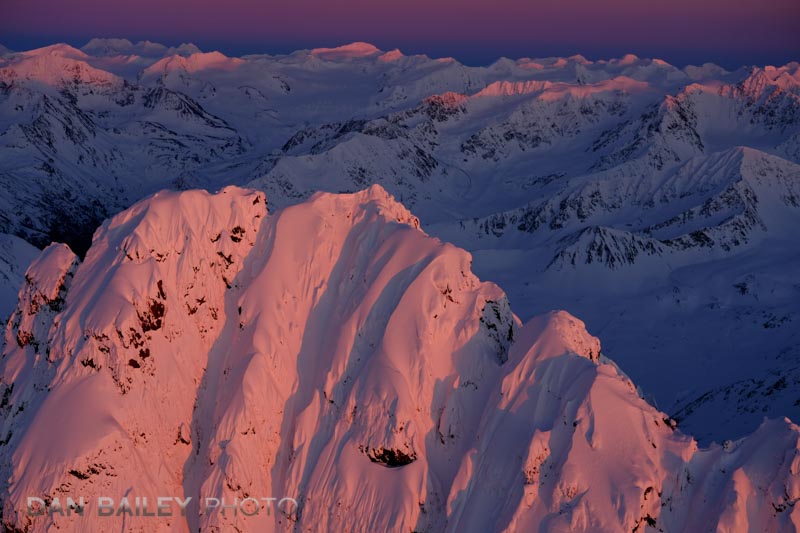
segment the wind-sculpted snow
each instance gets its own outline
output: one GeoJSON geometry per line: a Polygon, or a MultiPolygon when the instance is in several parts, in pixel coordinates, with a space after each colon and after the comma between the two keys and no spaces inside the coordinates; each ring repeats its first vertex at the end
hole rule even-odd
{"type": "MultiPolygon", "coordinates": [[[[367,43],[298,51],[287,55],[228,56],[186,44],[173,48],[146,41],[95,39],[79,50],[65,44],[0,55],[0,231],[22,237],[42,249],[52,241],[65,242],[82,257],[99,222],[156,191],[243,185],[263,191],[275,210],[307,200],[318,191],[353,192],[378,183],[416,213],[430,233],[473,252],[475,273],[501,282],[524,319],[554,308],[567,308],[603,334],[607,350],[651,399],[704,442],[741,436],[756,429],[764,415],[800,417],[800,404],[792,386],[772,390],[775,381],[800,382],[800,349],[795,327],[800,317],[800,251],[795,234],[800,204],[800,65],[750,66],[730,72],[712,64],[679,68],[660,60],[633,56],[594,61],[582,57],[501,59],[486,67],[468,67],[455,60],[383,51],[367,43]]],[[[4,292],[14,294],[19,289],[17,277],[4,292]]]]}
{"type": "Polygon", "coordinates": [[[787,420],[770,420],[745,439],[703,449],[674,427],[674,421],[642,400],[630,380],[602,354],[599,340],[588,333],[582,322],[564,311],[550,312],[522,324],[512,312],[503,290],[471,273],[471,254],[424,234],[417,218],[378,185],[354,194],[317,194],[306,202],[268,214],[263,192],[229,187],[213,195],[203,191],[160,192],[112,218],[99,229],[83,262],[62,245],[49,246],[28,270],[17,308],[6,329],[6,346],[0,361],[3,422],[0,446],[0,498],[4,526],[13,531],[78,530],[249,531],[656,531],[735,530],[782,531],[800,525],[799,429],[787,420]],[[120,497],[175,495],[193,498],[186,517],[98,516],[93,503],[98,496],[120,497]],[[250,517],[217,510],[200,514],[198,503],[204,498],[291,497],[300,505],[250,517]],[[84,515],[27,517],[25,507],[29,495],[47,500],[86,497],[84,515]]]}

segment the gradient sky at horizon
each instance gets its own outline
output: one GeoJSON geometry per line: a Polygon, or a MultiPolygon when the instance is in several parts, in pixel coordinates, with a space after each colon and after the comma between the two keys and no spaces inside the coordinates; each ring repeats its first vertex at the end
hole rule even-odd
{"type": "Polygon", "coordinates": [[[454,57],[469,64],[486,64],[501,56],[513,57],[582,54],[592,59],[619,56],[628,52],[647,57],[658,57],[679,65],[712,61],[731,67],[752,63],[777,64],[800,59],[800,0],[538,0],[408,0],[401,2],[393,0],[338,0],[291,0],[277,5],[260,0],[0,0],[0,43],[15,49],[26,49],[61,41],[80,46],[92,37],[123,37],[133,40],[148,39],[170,45],[191,41],[206,50],[217,49],[229,54],[264,52],[277,53],[318,46],[333,46],[354,41],[369,41],[384,49],[400,48],[405,52],[454,57]]]}

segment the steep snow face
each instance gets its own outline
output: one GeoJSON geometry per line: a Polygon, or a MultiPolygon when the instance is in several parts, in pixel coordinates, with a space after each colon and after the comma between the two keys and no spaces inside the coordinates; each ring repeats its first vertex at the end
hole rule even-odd
{"type": "Polygon", "coordinates": [[[51,245],[29,268],[17,308],[6,330],[6,347],[0,360],[3,420],[0,460],[3,525],[12,530],[152,528],[154,518],[137,516],[99,518],[91,507],[96,496],[179,495],[195,499],[187,514],[158,521],[162,530],[318,531],[521,531],[544,525],[550,530],[677,530],[749,528],[776,532],[800,524],[795,504],[800,496],[799,429],[787,420],[766,422],[752,437],[703,450],[673,427],[675,423],[640,399],[633,384],[601,353],[599,340],[588,334],[582,322],[565,312],[551,312],[521,325],[498,286],[478,280],[470,271],[470,254],[424,234],[416,217],[378,186],[351,195],[317,194],[307,202],[268,214],[263,193],[230,187],[213,196],[203,191],[161,192],[111,219],[100,228],[83,263],[63,245],[51,245]],[[216,511],[198,514],[198,499],[248,497],[294,497],[300,505],[250,517],[216,511]],[[23,505],[30,494],[46,499],[84,496],[89,503],[83,516],[26,517],[23,505]]]}
{"type": "Polygon", "coordinates": [[[25,272],[32,261],[38,254],[39,250],[32,246],[22,239],[6,234],[0,234],[0,321],[9,315],[14,307],[18,292],[22,285],[25,272]]]}

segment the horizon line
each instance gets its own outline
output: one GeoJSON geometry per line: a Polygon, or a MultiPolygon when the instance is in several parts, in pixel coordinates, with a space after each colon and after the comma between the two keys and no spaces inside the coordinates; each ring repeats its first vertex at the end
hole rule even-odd
{"type": "MultiPolygon", "coordinates": [[[[591,63],[600,63],[623,59],[630,55],[642,60],[660,60],[678,68],[711,64],[733,71],[752,66],[770,66],[779,67],[800,61],[800,57],[790,53],[768,54],[774,56],[783,55],[783,59],[763,61],[722,59],[710,53],[708,58],[699,61],[666,59],[675,54],[644,54],[633,49],[623,53],[619,47],[608,47],[605,53],[599,49],[592,51],[553,52],[559,45],[527,46],[533,49],[539,48],[545,54],[482,54],[483,58],[477,61],[471,60],[465,56],[474,56],[462,46],[464,52],[452,54],[434,52],[442,46],[430,46],[410,50],[404,46],[381,46],[370,40],[354,39],[339,39],[337,44],[331,44],[332,39],[320,39],[326,41],[315,46],[299,43],[241,43],[227,42],[227,46],[219,41],[207,40],[155,40],[148,38],[132,38],[128,36],[102,37],[96,36],[87,39],[83,37],[45,38],[19,35],[15,36],[6,34],[0,44],[13,52],[26,52],[62,44],[81,50],[94,40],[126,40],[133,46],[148,44],[162,46],[167,49],[175,49],[189,45],[195,46],[203,53],[218,52],[230,57],[240,58],[253,55],[286,56],[299,52],[328,48],[341,48],[356,44],[368,44],[383,52],[399,51],[406,56],[425,56],[433,60],[452,59],[465,66],[472,67],[488,67],[502,60],[518,61],[525,59],[573,58],[586,60],[591,63]]],[[[754,52],[753,56],[766,55],[754,52]]],[[[450,43],[450,47],[458,45],[450,43]]]]}

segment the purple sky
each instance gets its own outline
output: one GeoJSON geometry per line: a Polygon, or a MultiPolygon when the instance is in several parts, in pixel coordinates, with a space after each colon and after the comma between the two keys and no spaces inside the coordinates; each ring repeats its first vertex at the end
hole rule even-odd
{"type": "Polygon", "coordinates": [[[0,42],[12,48],[26,48],[63,41],[79,45],[94,36],[121,36],[132,40],[147,39],[172,44],[191,41],[206,49],[217,49],[234,54],[260,51],[284,52],[300,47],[329,46],[357,40],[369,41],[385,49],[398,47],[407,52],[452,55],[470,64],[485,63],[501,55],[513,57],[581,53],[593,59],[631,52],[642,56],[659,57],[678,64],[711,60],[730,66],[748,63],[779,63],[800,58],[800,0],[489,0],[284,0],[55,0],[0,0],[0,42]]]}

